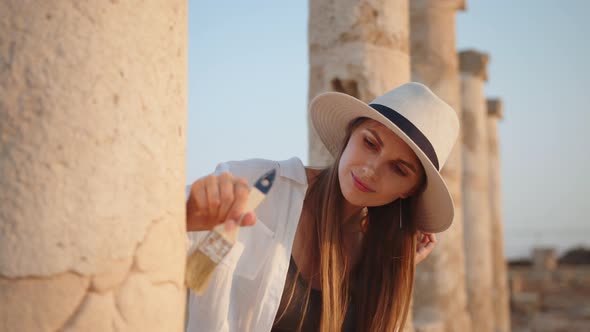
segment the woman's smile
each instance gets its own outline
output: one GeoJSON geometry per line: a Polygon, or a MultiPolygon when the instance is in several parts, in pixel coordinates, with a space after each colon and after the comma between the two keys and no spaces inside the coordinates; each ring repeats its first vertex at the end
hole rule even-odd
{"type": "Polygon", "coordinates": [[[373,189],[363,182],[356,177],[352,171],[351,173],[352,179],[355,187],[361,191],[366,192],[376,192],[373,189]]]}

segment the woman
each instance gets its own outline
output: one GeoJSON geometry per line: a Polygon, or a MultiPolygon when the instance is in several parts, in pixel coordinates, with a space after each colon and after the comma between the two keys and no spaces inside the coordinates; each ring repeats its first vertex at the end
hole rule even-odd
{"type": "Polygon", "coordinates": [[[188,331],[400,331],[405,324],[412,293],[415,264],[430,253],[436,241],[434,234],[449,228],[453,218],[453,201],[439,173],[456,140],[459,127],[455,111],[422,84],[409,82],[387,93],[368,104],[341,93],[325,93],[315,98],[309,106],[312,122],[321,139],[336,160],[331,166],[321,169],[304,167],[297,158],[279,162],[258,159],[220,164],[215,173],[193,183],[187,205],[187,226],[190,238],[195,244],[204,233],[222,221],[237,228],[235,221],[244,213],[241,229],[238,242],[216,269],[211,284],[203,296],[189,295],[188,331]],[[267,198],[254,212],[244,211],[249,184],[270,168],[279,168],[279,174],[267,198]]]}

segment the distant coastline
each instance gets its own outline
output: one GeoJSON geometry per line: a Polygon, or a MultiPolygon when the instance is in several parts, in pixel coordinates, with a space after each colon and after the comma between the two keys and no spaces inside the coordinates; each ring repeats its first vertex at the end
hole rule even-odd
{"type": "MultiPolygon", "coordinates": [[[[557,266],[573,266],[577,265],[580,266],[584,265],[586,266],[590,266],[590,246],[580,246],[569,249],[562,253],[558,255],[556,254],[557,266]]],[[[510,267],[526,266],[530,266],[534,265],[533,258],[531,256],[524,258],[513,258],[507,260],[510,267]]],[[[554,248],[548,247],[544,247],[542,248],[538,247],[535,249],[547,249],[551,250],[554,248]]]]}
{"type": "Polygon", "coordinates": [[[554,248],[558,256],[563,255],[568,250],[580,247],[590,248],[590,229],[580,228],[545,229],[541,228],[531,229],[504,229],[504,245],[505,255],[508,260],[513,260],[526,259],[530,258],[533,249],[537,247],[554,248]]]}

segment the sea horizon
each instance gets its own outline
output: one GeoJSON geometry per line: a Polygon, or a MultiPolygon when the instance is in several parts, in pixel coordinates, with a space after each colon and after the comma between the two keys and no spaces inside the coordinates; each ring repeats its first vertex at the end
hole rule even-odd
{"type": "Polygon", "coordinates": [[[558,257],[562,255],[568,250],[580,247],[590,248],[590,227],[574,226],[563,226],[562,228],[552,227],[527,227],[504,228],[504,249],[505,255],[507,260],[527,259],[532,257],[533,248],[554,248],[558,257]]]}

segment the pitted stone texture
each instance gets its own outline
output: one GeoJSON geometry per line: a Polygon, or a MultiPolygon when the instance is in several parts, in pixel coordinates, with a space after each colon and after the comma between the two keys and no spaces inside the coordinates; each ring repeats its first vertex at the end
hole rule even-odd
{"type": "Polygon", "coordinates": [[[494,318],[492,300],[492,240],[491,233],[492,229],[490,207],[488,142],[487,135],[487,112],[484,95],[484,79],[468,72],[461,74],[463,149],[463,188],[464,234],[467,284],[468,309],[472,320],[473,331],[492,332],[494,328],[494,318]]]}
{"type": "Polygon", "coordinates": [[[456,47],[455,16],[460,4],[456,1],[411,0],[410,5],[411,53],[412,80],[421,82],[438,91],[439,96],[444,96],[449,104],[454,107],[459,105],[458,57],[456,47]]]}
{"type": "MultiPolygon", "coordinates": [[[[409,23],[408,0],[387,1],[383,0],[358,1],[350,0],[336,2],[324,0],[310,2],[309,19],[310,82],[309,95],[310,100],[318,94],[328,91],[336,91],[349,94],[367,102],[410,79],[409,64],[409,23]]],[[[334,160],[323,145],[310,121],[309,123],[309,156],[310,164],[316,166],[326,166],[334,160]]]]}
{"type": "Polygon", "coordinates": [[[124,323],[121,331],[181,331],[184,324],[184,319],[185,289],[179,289],[173,282],[155,283],[151,282],[149,277],[144,274],[132,273],[123,285],[116,291],[115,300],[115,305],[124,323]]]}
{"type": "Polygon", "coordinates": [[[110,263],[109,268],[102,272],[96,275],[92,278],[91,287],[91,291],[95,292],[102,293],[109,291],[121,284],[129,274],[133,261],[130,257],[125,259],[115,260],[110,263]]]}
{"type": "MultiPolygon", "coordinates": [[[[471,327],[466,305],[465,262],[463,241],[464,233],[462,203],[462,143],[459,139],[441,172],[455,203],[455,217],[451,226],[447,231],[437,235],[439,242],[436,249],[422,262],[416,268],[414,299],[414,316],[417,331],[470,331],[471,327]]],[[[463,1],[411,0],[410,4],[411,48],[411,58],[412,80],[424,83],[456,110],[459,118],[461,118],[461,104],[460,85],[456,47],[455,19],[456,11],[464,6],[463,1]]]]}
{"type": "Polygon", "coordinates": [[[171,282],[177,285],[179,289],[184,287],[184,264],[179,264],[179,262],[184,262],[186,258],[185,247],[185,242],[176,240],[183,234],[184,230],[168,221],[158,221],[150,229],[146,238],[138,248],[135,260],[135,265],[138,270],[146,272],[151,282],[171,282]]]}
{"type": "Polygon", "coordinates": [[[310,2],[309,39],[310,50],[314,51],[324,48],[332,48],[343,44],[357,41],[364,43],[396,49],[407,54],[409,50],[408,37],[408,1],[367,0],[369,1],[345,0],[336,2],[323,0],[310,2]]]}
{"type": "MultiPolygon", "coordinates": [[[[105,271],[113,260],[131,257],[153,220],[172,220],[182,227],[184,218],[184,205],[186,94],[186,1],[155,2],[148,5],[138,1],[103,2],[73,2],[1,1],[0,37],[0,153],[0,274],[8,277],[49,276],[66,271],[89,275],[105,271]]],[[[179,233],[177,241],[185,241],[179,233]]]]}
{"type": "Polygon", "coordinates": [[[503,117],[502,104],[501,99],[487,99],[487,126],[488,145],[490,202],[491,224],[493,267],[493,290],[492,294],[493,298],[495,332],[510,332],[510,310],[507,265],[506,258],[504,252],[504,245],[502,211],[501,178],[501,170],[498,125],[498,121],[503,117]]]}
{"type": "Polygon", "coordinates": [[[149,264],[149,276],[127,278],[136,251],[148,234],[151,225],[159,221],[171,230],[159,230],[181,244],[185,244],[184,225],[185,143],[187,60],[186,56],[187,30],[187,2],[178,0],[146,3],[140,1],[58,2],[0,0],[0,185],[0,276],[8,277],[0,280],[0,331],[56,331],[67,325],[73,328],[94,325],[97,331],[104,326],[96,322],[106,315],[102,310],[106,307],[117,308],[98,293],[114,289],[124,280],[118,302],[126,303],[125,315],[133,318],[134,310],[144,310],[150,317],[125,321],[120,330],[181,331],[184,297],[178,286],[185,261],[183,245],[176,248],[159,271],[149,264]],[[152,276],[162,283],[154,284],[148,282],[152,276]],[[129,308],[132,302],[138,309],[129,308]]]}
{"type": "Polygon", "coordinates": [[[33,278],[11,279],[0,278],[0,331],[33,331],[38,332],[58,330],[76,311],[86,294],[89,284],[89,279],[72,273],[65,273],[51,278],[33,278]]]}

